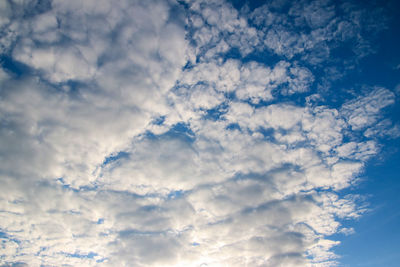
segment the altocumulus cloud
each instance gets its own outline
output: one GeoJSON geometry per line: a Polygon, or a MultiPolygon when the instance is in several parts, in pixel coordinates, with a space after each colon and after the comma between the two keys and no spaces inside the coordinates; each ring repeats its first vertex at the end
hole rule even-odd
{"type": "Polygon", "coordinates": [[[359,196],[340,194],[340,190],[354,185],[369,158],[380,152],[379,137],[398,137],[400,128],[384,117],[382,111],[395,102],[395,94],[386,88],[366,85],[358,96],[331,102],[327,100],[332,94],[331,84],[358,66],[358,60],[373,52],[369,37],[385,28],[384,21],[375,20],[379,13],[369,13],[354,4],[334,1],[271,1],[256,8],[245,5],[239,10],[226,1],[175,1],[41,0],[22,1],[0,1],[0,47],[2,67],[0,71],[0,215],[1,263],[10,266],[334,266],[337,258],[331,249],[340,243],[329,237],[336,233],[351,234],[355,230],[342,227],[341,220],[358,218],[364,210],[359,196]],[[337,60],[333,55],[339,49],[350,51],[344,60],[337,60]]]}

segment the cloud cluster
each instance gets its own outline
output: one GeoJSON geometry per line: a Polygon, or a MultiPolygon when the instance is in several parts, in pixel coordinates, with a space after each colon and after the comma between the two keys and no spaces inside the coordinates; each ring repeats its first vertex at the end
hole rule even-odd
{"type": "Polygon", "coordinates": [[[333,266],[337,257],[330,249],[340,243],[328,237],[336,233],[350,234],[354,230],[342,227],[341,220],[356,218],[364,211],[357,206],[357,195],[339,196],[338,191],[353,184],[368,160],[379,151],[378,136],[398,137],[398,129],[382,116],[382,110],[394,103],[395,95],[386,88],[368,87],[364,95],[343,102],[340,107],[318,104],[325,90],[316,92],[317,72],[323,62],[336,66],[329,55],[340,46],[347,47],[350,40],[358,45],[351,47],[358,58],[365,56],[368,44],[360,28],[363,12],[354,6],[336,6],[331,1],[304,1],[291,5],[282,1],[272,1],[253,10],[246,5],[239,11],[224,1],[34,1],[10,1],[0,3],[0,40],[2,67],[0,71],[0,217],[1,261],[8,265],[50,266],[54,265],[85,266],[333,266]],[[386,129],[386,134],[379,134],[379,129],[386,129]]]}

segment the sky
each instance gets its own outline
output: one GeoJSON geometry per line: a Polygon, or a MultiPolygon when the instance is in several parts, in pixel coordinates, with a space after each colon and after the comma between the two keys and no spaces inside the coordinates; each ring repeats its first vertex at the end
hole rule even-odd
{"type": "Polygon", "coordinates": [[[0,266],[203,266],[314,266],[399,266],[400,214],[400,165],[400,5],[395,0],[381,1],[316,1],[140,0],[2,0],[0,7],[0,266]]]}

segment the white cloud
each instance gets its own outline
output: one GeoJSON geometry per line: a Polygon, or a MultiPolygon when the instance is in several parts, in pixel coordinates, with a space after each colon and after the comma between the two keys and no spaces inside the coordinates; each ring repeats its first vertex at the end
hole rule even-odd
{"type": "Polygon", "coordinates": [[[381,121],[365,130],[364,135],[369,138],[376,137],[397,138],[400,136],[400,125],[396,124],[393,124],[389,119],[385,119],[381,121]]]}
{"type": "Polygon", "coordinates": [[[387,106],[393,104],[395,99],[393,98],[395,97],[394,93],[385,88],[377,87],[368,94],[368,95],[360,97],[356,99],[345,104],[342,108],[342,112],[346,119],[347,119],[353,130],[360,130],[373,124],[377,122],[380,117],[380,111],[387,106]]]}
{"type": "Polygon", "coordinates": [[[381,110],[394,102],[394,94],[385,88],[376,88],[368,94],[349,101],[340,108],[297,103],[289,97],[323,98],[311,89],[316,79],[313,66],[327,59],[331,43],[356,38],[358,31],[336,18],[332,2],[319,1],[314,5],[303,2],[290,8],[291,20],[279,13],[279,1],[262,6],[254,11],[237,11],[232,5],[217,1],[186,1],[185,5],[171,1],[83,1],[55,1],[43,6],[37,1],[7,2],[0,4],[1,52],[24,68],[23,74],[5,64],[0,72],[0,124],[0,237],[4,251],[0,255],[5,264],[24,263],[32,266],[65,264],[75,266],[333,266],[337,257],[330,249],[340,243],[327,237],[335,233],[349,234],[353,230],[341,227],[340,219],[359,217],[362,211],[351,196],[340,197],[337,191],[351,185],[365,166],[365,162],[379,151],[378,130],[385,128],[388,135],[395,136],[391,121],[381,120],[381,110]],[[259,62],[251,57],[253,53],[274,53],[278,60],[259,62]],[[362,140],[348,130],[364,130],[364,136],[373,140],[362,140]],[[311,28],[308,33],[293,31],[293,25],[311,28]],[[313,51],[317,47],[326,50],[326,54],[313,51]],[[228,57],[237,48],[239,55],[228,57]]]}
{"type": "Polygon", "coordinates": [[[351,235],[355,233],[355,232],[354,228],[342,228],[339,232],[344,234],[345,235],[351,235]]]}

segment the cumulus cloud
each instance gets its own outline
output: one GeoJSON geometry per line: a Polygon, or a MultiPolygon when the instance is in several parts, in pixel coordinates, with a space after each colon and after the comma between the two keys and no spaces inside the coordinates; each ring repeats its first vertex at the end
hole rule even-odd
{"type": "Polygon", "coordinates": [[[0,238],[2,242],[1,260],[6,265],[133,266],[334,266],[338,256],[331,249],[340,243],[329,236],[336,233],[351,234],[354,230],[342,227],[341,220],[358,218],[363,212],[354,196],[341,196],[338,192],[354,183],[369,158],[378,153],[380,145],[376,137],[397,136],[398,128],[382,116],[382,110],[395,102],[395,95],[388,89],[373,86],[366,94],[346,101],[338,106],[318,105],[324,91],[315,92],[319,63],[333,64],[329,56],[331,51],[347,41],[366,42],[359,28],[359,17],[353,18],[356,7],[337,6],[330,1],[299,2],[290,7],[287,15],[278,0],[251,10],[245,7],[240,11],[225,1],[43,1],[5,1],[0,4],[0,37],[2,68],[0,72],[0,238]],[[335,14],[341,8],[343,15],[335,14]]]}

